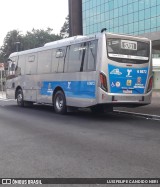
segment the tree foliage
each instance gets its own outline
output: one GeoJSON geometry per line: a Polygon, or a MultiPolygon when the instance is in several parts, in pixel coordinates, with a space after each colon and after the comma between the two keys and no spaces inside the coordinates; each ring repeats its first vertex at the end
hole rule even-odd
{"type": "Polygon", "coordinates": [[[27,32],[27,33],[23,39],[24,39],[23,44],[23,50],[30,49],[38,47],[41,47],[45,45],[43,44],[50,42],[58,40],[62,38],[62,37],[58,35],[52,34],[52,29],[48,28],[47,30],[37,30],[33,29],[31,32],[27,32]]]}
{"type": "Polygon", "coordinates": [[[10,54],[17,51],[20,51],[34,48],[41,47],[46,43],[69,37],[69,14],[65,19],[65,21],[60,31],[60,35],[57,35],[52,33],[53,29],[49,28],[45,29],[47,30],[39,29],[32,29],[32,31],[26,31],[28,32],[24,35],[22,35],[20,31],[16,30],[9,31],[4,39],[3,45],[0,49],[0,62],[6,62],[10,54]]]}
{"type": "Polygon", "coordinates": [[[61,37],[65,38],[69,37],[69,14],[65,19],[65,21],[60,31],[60,36],[63,36],[61,37]]]}
{"type": "Polygon", "coordinates": [[[31,31],[26,31],[28,32],[24,35],[21,34],[20,31],[14,30],[8,32],[4,40],[3,45],[1,48],[0,53],[0,61],[1,61],[5,62],[8,58],[10,54],[14,52],[19,51],[35,48],[44,46],[44,44],[50,42],[58,40],[62,38],[60,35],[51,34],[53,30],[50,28],[45,29],[47,30],[40,29],[42,30],[36,29],[38,30],[34,29],[31,31]]]}
{"type": "Polygon", "coordinates": [[[16,48],[18,43],[22,43],[23,37],[20,33],[20,32],[16,30],[11,30],[13,31],[8,32],[5,38],[4,39],[3,45],[1,49],[2,50],[1,53],[1,59],[9,58],[7,57],[12,53],[16,51],[16,48]]]}

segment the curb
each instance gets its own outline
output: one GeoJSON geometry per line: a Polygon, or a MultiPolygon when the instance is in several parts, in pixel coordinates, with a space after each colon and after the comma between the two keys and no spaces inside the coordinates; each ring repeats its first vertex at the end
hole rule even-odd
{"type": "Polygon", "coordinates": [[[160,116],[156,115],[147,114],[137,113],[124,111],[114,110],[114,113],[123,114],[132,115],[133,116],[142,117],[148,119],[156,120],[160,120],[160,116]]]}

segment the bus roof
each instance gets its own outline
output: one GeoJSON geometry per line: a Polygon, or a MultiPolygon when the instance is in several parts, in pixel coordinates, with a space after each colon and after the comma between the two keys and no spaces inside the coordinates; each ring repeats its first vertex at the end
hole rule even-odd
{"type": "Polygon", "coordinates": [[[62,44],[67,43],[73,41],[77,39],[82,39],[86,38],[86,36],[78,35],[79,36],[75,36],[67,38],[66,38],[59,40],[51,42],[45,44],[44,46],[49,46],[59,44],[60,44],[64,43],[62,44]]]}
{"type": "Polygon", "coordinates": [[[99,33],[91,35],[85,36],[81,35],[75,36],[68,38],[66,38],[52,42],[47,43],[43,46],[38,48],[31,49],[23,51],[17,52],[12,53],[9,57],[31,53],[33,53],[45,50],[49,50],[49,49],[61,47],[82,42],[88,41],[100,38],[101,36],[105,34],[118,37],[125,37],[134,39],[139,40],[150,41],[149,39],[141,37],[134,36],[130,35],[122,34],[117,34],[105,32],[101,33],[99,33]]]}
{"type": "Polygon", "coordinates": [[[68,38],[66,38],[52,42],[47,43],[43,46],[38,48],[31,49],[23,51],[17,52],[12,53],[10,56],[11,57],[19,55],[21,55],[25,54],[38,52],[44,50],[49,50],[49,49],[61,47],[69,45],[76,43],[78,43],[96,39],[98,35],[93,35],[91,36],[76,36],[68,38]]]}

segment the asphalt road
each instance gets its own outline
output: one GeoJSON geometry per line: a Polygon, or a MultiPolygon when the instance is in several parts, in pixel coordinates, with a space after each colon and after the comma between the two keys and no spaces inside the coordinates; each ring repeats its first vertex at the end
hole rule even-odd
{"type": "Polygon", "coordinates": [[[11,177],[16,177],[20,178],[27,177],[48,177],[72,177],[112,177],[116,178],[119,177],[159,177],[160,171],[160,122],[132,116],[113,114],[108,114],[104,116],[94,116],[88,112],[81,112],[73,113],[63,116],[55,114],[51,107],[34,106],[33,108],[20,108],[12,101],[4,101],[0,100],[0,175],[6,178],[11,177]]]}

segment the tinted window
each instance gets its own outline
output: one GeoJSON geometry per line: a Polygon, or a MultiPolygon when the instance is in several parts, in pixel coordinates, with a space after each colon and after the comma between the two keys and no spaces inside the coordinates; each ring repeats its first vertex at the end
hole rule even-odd
{"type": "Polygon", "coordinates": [[[8,71],[9,69],[8,74],[11,75],[15,75],[15,73],[17,66],[17,62],[18,56],[14,57],[12,57],[8,60],[9,66],[8,71]]]}
{"type": "Polygon", "coordinates": [[[25,55],[21,55],[23,56],[19,56],[18,63],[18,67],[16,71],[16,74],[20,75],[24,75],[25,73],[25,55]]]}
{"type": "Polygon", "coordinates": [[[55,49],[53,49],[52,54],[52,72],[57,72],[58,70],[58,60],[60,59],[56,58],[56,54],[57,50],[55,49]]]}
{"type": "Polygon", "coordinates": [[[96,61],[97,47],[97,40],[95,41],[88,42],[88,64],[87,69],[88,71],[92,71],[96,70],[96,61]]]}
{"type": "Polygon", "coordinates": [[[82,44],[78,44],[70,46],[67,49],[66,64],[66,66],[65,71],[70,72],[79,72],[83,70],[83,66],[85,54],[87,49],[86,43],[80,43],[82,44]]]}
{"type": "Polygon", "coordinates": [[[52,51],[50,50],[46,50],[48,51],[42,51],[38,53],[38,73],[47,73],[51,72],[51,55],[52,51]]]}
{"type": "Polygon", "coordinates": [[[52,72],[60,72],[58,73],[64,72],[64,65],[66,52],[66,48],[64,47],[57,49],[53,49],[52,54],[52,72]]]}
{"type": "Polygon", "coordinates": [[[137,41],[123,40],[119,39],[109,39],[107,40],[108,56],[116,61],[120,62],[133,63],[141,63],[145,62],[149,60],[149,49],[150,47],[149,43],[148,43],[137,41]]]}
{"type": "Polygon", "coordinates": [[[36,74],[37,70],[37,54],[29,54],[28,56],[27,54],[26,63],[26,74],[36,74]]]}
{"type": "Polygon", "coordinates": [[[58,59],[58,63],[57,72],[64,72],[64,62],[66,50],[66,48],[60,48],[62,49],[57,49],[56,52],[56,58],[58,59]]]}

